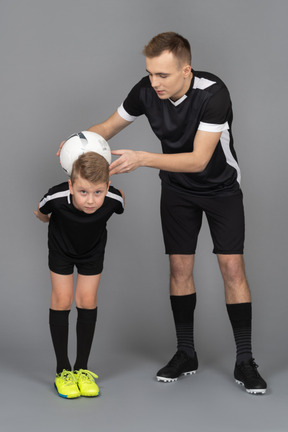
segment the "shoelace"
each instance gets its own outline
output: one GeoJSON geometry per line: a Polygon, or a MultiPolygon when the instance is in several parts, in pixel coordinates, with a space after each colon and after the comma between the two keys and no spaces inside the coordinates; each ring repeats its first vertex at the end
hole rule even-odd
{"type": "Polygon", "coordinates": [[[182,360],[186,360],[186,358],[185,354],[180,351],[178,352],[176,352],[176,353],[173,357],[169,362],[169,366],[176,367],[184,361],[182,360]]]}
{"type": "Polygon", "coordinates": [[[77,371],[77,379],[79,380],[81,377],[81,380],[85,381],[94,382],[94,381],[93,377],[97,379],[99,377],[96,374],[88,370],[79,369],[81,370],[77,371]]]}
{"type": "Polygon", "coordinates": [[[69,371],[68,371],[64,369],[60,375],[59,378],[60,376],[61,381],[66,383],[67,384],[75,384],[75,378],[73,372],[69,371]]]}
{"type": "Polygon", "coordinates": [[[246,364],[244,363],[241,367],[241,368],[243,372],[247,376],[254,377],[259,375],[257,369],[259,367],[256,363],[254,359],[252,359],[246,364]]]}

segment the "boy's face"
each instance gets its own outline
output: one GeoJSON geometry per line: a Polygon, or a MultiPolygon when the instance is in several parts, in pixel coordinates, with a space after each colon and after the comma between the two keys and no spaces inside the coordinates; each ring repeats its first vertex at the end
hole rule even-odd
{"type": "Polygon", "coordinates": [[[178,59],[177,59],[172,52],[164,51],[161,55],[151,58],[146,57],[146,69],[149,74],[151,85],[160,99],[169,99],[176,101],[182,97],[189,89],[192,77],[191,66],[186,64],[181,65],[178,59]]]}
{"type": "Polygon", "coordinates": [[[78,176],[73,183],[69,179],[69,187],[73,202],[74,207],[83,212],[87,214],[91,214],[95,212],[102,206],[110,184],[104,183],[99,183],[95,184],[88,181],[78,176]]]}

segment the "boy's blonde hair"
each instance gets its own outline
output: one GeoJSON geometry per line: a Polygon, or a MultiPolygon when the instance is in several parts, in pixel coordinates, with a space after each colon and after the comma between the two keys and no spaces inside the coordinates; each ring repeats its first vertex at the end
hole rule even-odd
{"type": "Polygon", "coordinates": [[[109,183],[109,165],[105,158],[99,154],[95,152],[86,152],[78,157],[78,158],[73,164],[72,170],[70,178],[72,185],[79,176],[84,179],[94,184],[99,183],[109,183]]]}

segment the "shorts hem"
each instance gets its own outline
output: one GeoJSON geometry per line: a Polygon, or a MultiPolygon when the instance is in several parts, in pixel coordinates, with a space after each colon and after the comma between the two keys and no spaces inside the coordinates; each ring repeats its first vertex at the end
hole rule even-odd
{"type": "Polygon", "coordinates": [[[180,251],[172,252],[165,251],[165,254],[168,255],[195,255],[196,253],[196,251],[188,252],[185,251],[185,252],[180,251]]]}
{"type": "Polygon", "coordinates": [[[219,251],[213,250],[213,254],[230,255],[243,255],[244,253],[244,251],[243,250],[239,251],[219,251]]]}

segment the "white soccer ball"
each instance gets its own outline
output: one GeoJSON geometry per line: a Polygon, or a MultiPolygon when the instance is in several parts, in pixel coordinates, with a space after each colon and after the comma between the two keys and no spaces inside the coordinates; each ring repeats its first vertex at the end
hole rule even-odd
{"type": "Polygon", "coordinates": [[[61,150],[60,155],[60,163],[65,172],[69,175],[71,175],[73,163],[81,154],[92,151],[98,153],[106,159],[109,164],[111,163],[111,151],[109,146],[105,139],[97,133],[89,131],[82,131],[71,136],[66,140],[61,150]]]}

